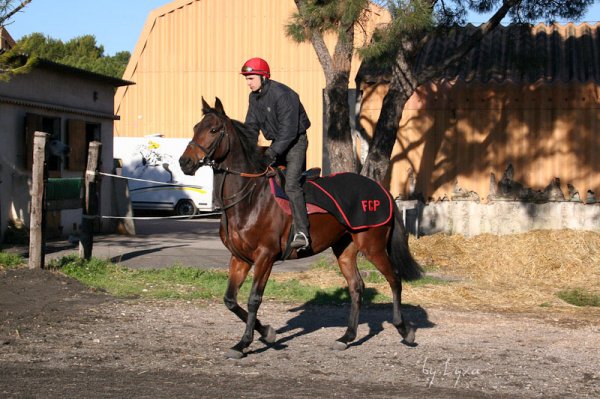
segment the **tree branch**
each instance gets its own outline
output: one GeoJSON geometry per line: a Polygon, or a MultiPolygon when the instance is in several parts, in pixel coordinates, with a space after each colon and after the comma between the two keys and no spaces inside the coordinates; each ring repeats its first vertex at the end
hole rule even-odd
{"type": "Polygon", "coordinates": [[[311,42],[314,48],[320,63],[323,69],[325,76],[331,76],[333,73],[333,61],[328,49],[321,34],[317,32],[313,32],[312,35],[311,42]]]}
{"type": "MultiPolygon", "coordinates": [[[[326,80],[328,76],[332,76],[333,70],[333,60],[325,43],[321,33],[317,31],[311,31],[311,42],[321,65],[323,69],[326,78],[326,80]]],[[[304,0],[293,0],[299,12],[301,13],[301,9],[304,0]]]]}
{"type": "Polygon", "coordinates": [[[489,21],[481,25],[476,31],[472,33],[468,39],[459,46],[454,54],[443,61],[441,65],[429,66],[420,73],[418,77],[419,85],[435,77],[440,70],[444,70],[454,63],[460,60],[484,38],[488,34],[499,25],[502,19],[507,15],[511,8],[519,4],[523,0],[504,0],[503,4],[493,16],[489,20],[489,21]]]}
{"type": "Polygon", "coordinates": [[[4,26],[5,21],[7,21],[18,12],[33,0],[23,0],[20,5],[16,6],[13,10],[9,11],[6,15],[2,16],[0,16],[0,26],[4,26]]]}

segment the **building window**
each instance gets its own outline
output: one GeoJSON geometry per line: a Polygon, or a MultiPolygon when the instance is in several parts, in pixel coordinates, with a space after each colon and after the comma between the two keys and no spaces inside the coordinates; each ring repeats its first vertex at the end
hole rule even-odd
{"type": "Polygon", "coordinates": [[[74,171],[84,171],[87,165],[87,159],[89,143],[93,141],[101,141],[101,124],[88,122],[81,120],[67,120],[67,143],[70,148],[70,153],[67,162],[67,169],[74,171]]]}
{"type": "MultiPolygon", "coordinates": [[[[61,140],[61,129],[60,131],[61,122],[60,118],[28,113],[25,119],[25,166],[28,170],[32,170],[33,158],[33,142],[36,131],[44,132],[49,134],[47,141],[56,140],[61,140]]],[[[56,172],[60,173],[61,169],[61,164],[63,161],[63,157],[55,156],[48,156],[46,160],[47,170],[50,172],[56,172]]]]}

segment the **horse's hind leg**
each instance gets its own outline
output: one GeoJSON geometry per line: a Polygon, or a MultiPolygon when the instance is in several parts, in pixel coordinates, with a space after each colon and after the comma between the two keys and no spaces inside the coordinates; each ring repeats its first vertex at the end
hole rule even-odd
{"type": "Polygon", "coordinates": [[[403,338],[405,343],[410,345],[414,343],[415,337],[415,328],[407,325],[404,321],[401,310],[401,304],[402,282],[400,275],[395,270],[388,255],[385,246],[380,244],[385,242],[385,238],[369,245],[361,245],[360,250],[365,256],[384,276],[388,282],[391,288],[393,297],[393,318],[392,323],[403,338]]]}
{"type": "MultiPolygon", "coordinates": [[[[250,326],[261,334],[261,338],[268,343],[274,342],[276,337],[275,329],[268,325],[263,325],[256,317],[256,312],[259,306],[256,306],[256,311],[252,312],[252,294],[249,300],[250,320],[249,319],[249,313],[238,304],[238,297],[239,289],[245,280],[250,269],[251,265],[233,256],[230,261],[228,285],[224,298],[224,302],[227,308],[240,318],[246,324],[247,328],[241,341],[225,355],[230,358],[241,358],[243,355],[243,351],[252,341],[253,337],[252,328],[248,334],[248,326],[250,326]]],[[[253,286],[252,292],[254,294],[256,281],[253,286]]]]}
{"type": "Polygon", "coordinates": [[[357,252],[354,243],[350,241],[336,244],[332,248],[337,259],[341,271],[347,282],[351,300],[351,307],[348,322],[348,326],[344,335],[333,343],[333,349],[338,350],[343,350],[347,348],[349,342],[351,342],[356,338],[360,311],[364,287],[364,283],[359,273],[356,262],[357,252]]]}

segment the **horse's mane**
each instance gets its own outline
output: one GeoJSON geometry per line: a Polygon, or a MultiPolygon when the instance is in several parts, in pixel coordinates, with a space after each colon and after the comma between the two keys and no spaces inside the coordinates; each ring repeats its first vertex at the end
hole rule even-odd
{"type": "Polygon", "coordinates": [[[241,143],[244,154],[252,166],[258,169],[262,169],[267,166],[265,163],[263,153],[257,143],[258,139],[257,135],[248,129],[245,124],[237,120],[231,119],[231,121],[237,133],[241,143]]]}
{"type": "Polygon", "coordinates": [[[206,104],[203,110],[204,115],[213,114],[222,120],[230,121],[240,142],[246,160],[255,171],[263,171],[268,165],[265,159],[263,149],[258,146],[258,134],[253,132],[242,122],[230,118],[221,110],[222,106],[217,98],[218,103],[221,107],[211,107],[206,104]]]}

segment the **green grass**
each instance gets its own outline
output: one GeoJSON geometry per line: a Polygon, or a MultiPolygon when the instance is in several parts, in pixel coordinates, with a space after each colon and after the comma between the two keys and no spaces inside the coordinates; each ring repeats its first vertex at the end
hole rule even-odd
{"type": "MultiPolygon", "coordinates": [[[[379,284],[386,283],[386,279],[377,269],[374,265],[362,256],[359,255],[357,259],[357,264],[364,282],[372,284],[379,284]]],[[[326,258],[322,258],[311,266],[311,270],[332,270],[342,275],[336,262],[329,260],[326,258]]],[[[434,277],[425,275],[424,277],[416,281],[409,282],[405,283],[414,286],[421,286],[435,284],[448,284],[448,281],[434,277]]],[[[427,266],[423,268],[426,272],[437,270],[437,267],[433,266],[427,266]]]]}
{"type": "MultiPolygon", "coordinates": [[[[57,269],[91,287],[105,291],[117,297],[149,298],[158,299],[182,299],[186,300],[199,299],[222,299],[227,286],[227,273],[222,271],[206,270],[191,267],[175,266],[163,269],[143,270],[135,270],[116,265],[110,262],[93,258],[89,261],[82,260],[73,255],[61,258],[50,263],[49,268],[57,269]]],[[[315,304],[341,304],[346,303],[350,300],[346,287],[337,287],[324,290],[292,280],[281,282],[270,280],[265,290],[264,298],[282,301],[301,302],[315,304]]],[[[390,302],[390,298],[370,288],[364,295],[364,303],[390,302]]],[[[251,284],[250,275],[240,291],[239,301],[243,303],[248,296],[251,284]]]]}
{"type": "Polygon", "coordinates": [[[0,252],[0,266],[11,268],[17,267],[25,263],[23,259],[20,255],[4,252],[0,252]]]}
{"type": "MultiPolygon", "coordinates": [[[[105,291],[117,297],[150,298],[157,299],[202,299],[221,300],[227,287],[227,273],[223,271],[206,270],[178,265],[163,269],[140,270],[126,268],[108,261],[95,258],[85,262],[74,254],[50,261],[47,268],[58,270],[90,287],[105,291]]],[[[267,284],[264,295],[265,299],[316,304],[344,304],[350,301],[348,289],[344,286],[322,289],[292,280],[281,282],[270,280],[267,284]]],[[[365,282],[374,284],[385,283],[385,279],[370,262],[366,261],[363,257],[359,257],[358,265],[365,282]]],[[[372,288],[367,288],[363,296],[364,304],[390,302],[390,297],[372,288]]],[[[23,258],[18,255],[0,252],[0,265],[6,267],[17,267],[24,264],[23,258]]],[[[323,257],[310,267],[312,271],[325,270],[339,270],[336,263],[323,257]]],[[[445,283],[445,281],[425,275],[423,279],[408,283],[414,286],[445,283]]],[[[250,291],[251,281],[246,281],[239,293],[239,301],[244,303],[250,291]]]]}
{"type": "Polygon", "coordinates": [[[583,307],[584,306],[596,307],[600,307],[600,294],[590,292],[580,288],[576,288],[574,289],[566,290],[555,293],[559,298],[568,303],[572,305],[583,307]]]}

